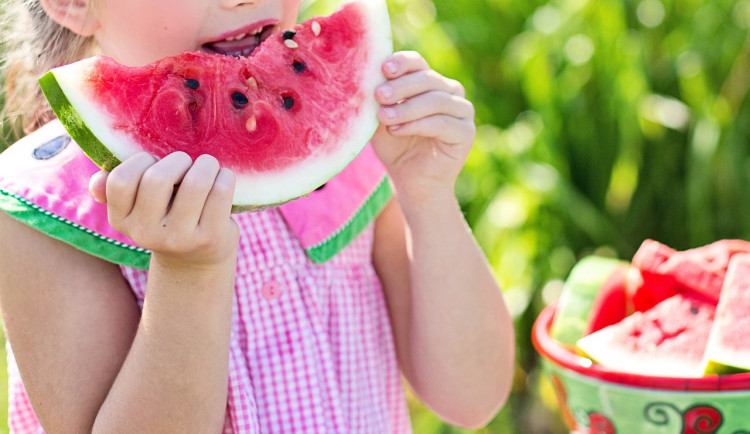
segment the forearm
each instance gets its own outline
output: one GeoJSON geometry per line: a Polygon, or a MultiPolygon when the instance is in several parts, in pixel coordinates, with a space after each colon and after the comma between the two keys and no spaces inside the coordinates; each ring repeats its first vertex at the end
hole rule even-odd
{"type": "Polygon", "coordinates": [[[409,319],[409,357],[413,370],[412,382],[418,393],[429,396],[432,403],[442,403],[461,413],[460,406],[468,412],[493,413],[505,399],[509,390],[514,353],[513,326],[501,293],[490,271],[483,254],[477,245],[462,215],[452,192],[415,205],[402,204],[407,224],[407,246],[411,260],[410,276],[411,296],[409,319]]]}
{"type": "Polygon", "coordinates": [[[228,262],[220,267],[193,272],[181,273],[169,272],[152,260],[142,317],[132,347],[116,380],[98,415],[94,428],[95,432],[218,432],[222,428],[226,407],[229,344],[234,276],[234,264],[228,262]]]}

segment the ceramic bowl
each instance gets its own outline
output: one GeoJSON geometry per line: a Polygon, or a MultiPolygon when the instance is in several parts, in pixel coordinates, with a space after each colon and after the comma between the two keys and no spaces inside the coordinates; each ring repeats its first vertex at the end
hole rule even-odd
{"type": "Polygon", "coordinates": [[[709,375],[699,378],[673,378],[629,374],[608,369],[576,354],[558,343],[549,336],[549,328],[556,308],[552,305],[544,309],[535,322],[532,332],[533,344],[542,357],[542,367],[554,388],[565,424],[575,433],[606,434],[625,433],[650,434],[750,434],[750,373],[727,375],[709,375]]]}

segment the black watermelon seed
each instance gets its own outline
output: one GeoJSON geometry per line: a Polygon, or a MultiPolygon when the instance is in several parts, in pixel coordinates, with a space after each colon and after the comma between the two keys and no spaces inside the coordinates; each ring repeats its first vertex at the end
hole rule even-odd
{"type": "Polygon", "coordinates": [[[699,313],[699,308],[695,306],[691,306],[690,310],[691,314],[696,315],[699,313]]]}
{"type": "Polygon", "coordinates": [[[296,32],[288,30],[283,32],[282,37],[285,40],[292,39],[296,34],[296,32]]]}
{"type": "Polygon", "coordinates": [[[286,110],[290,110],[294,107],[295,103],[294,99],[293,98],[289,96],[285,96],[284,98],[283,96],[283,103],[284,107],[286,110]]]}
{"type": "Polygon", "coordinates": [[[317,188],[316,187],[315,191],[319,191],[324,189],[325,188],[327,184],[325,183],[323,184],[317,188]]]}
{"type": "Polygon", "coordinates": [[[297,61],[293,63],[293,67],[296,73],[300,73],[304,72],[307,68],[305,64],[297,61]]]}
{"type": "Polygon", "coordinates": [[[187,79],[185,82],[185,86],[190,89],[194,89],[192,90],[198,89],[200,85],[198,81],[194,79],[187,79]]]}
{"type": "Polygon", "coordinates": [[[247,97],[243,93],[239,92],[234,92],[232,95],[232,100],[236,107],[240,108],[243,107],[248,104],[249,101],[247,97]]]}

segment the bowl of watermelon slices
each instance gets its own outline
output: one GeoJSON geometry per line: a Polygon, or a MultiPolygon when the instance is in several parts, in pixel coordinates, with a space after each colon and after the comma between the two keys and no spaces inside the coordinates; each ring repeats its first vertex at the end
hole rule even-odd
{"type": "Polygon", "coordinates": [[[694,249],[678,251],[654,240],[645,240],[631,261],[589,255],[576,263],[565,282],[560,298],[541,312],[532,329],[533,344],[541,356],[543,369],[556,395],[562,417],[570,430],[576,433],[709,433],[748,434],[750,428],[750,243],[742,240],[722,240],[694,249]]]}

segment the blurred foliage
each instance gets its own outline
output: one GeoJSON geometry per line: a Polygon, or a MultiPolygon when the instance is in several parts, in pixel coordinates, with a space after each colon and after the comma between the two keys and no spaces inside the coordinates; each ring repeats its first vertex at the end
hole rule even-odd
{"type": "MultiPolygon", "coordinates": [[[[566,275],[577,259],[592,252],[629,259],[645,238],[653,238],[679,249],[699,246],[721,238],[750,238],[750,219],[743,218],[748,212],[750,189],[748,147],[750,105],[747,100],[750,77],[750,1],[652,0],[532,0],[523,2],[507,0],[459,2],[444,0],[391,0],[391,8],[396,48],[419,50],[436,70],[463,83],[476,108],[478,129],[475,147],[456,189],[467,218],[492,265],[515,318],[517,330],[517,364],[515,388],[507,406],[482,433],[535,433],[564,432],[549,385],[539,377],[538,357],[530,343],[530,328],[542,307],[556,299],[566,275]]],[[[464,432],[445,426],[425,410],[414,407],[414,426],[417,433],[464,432]]]]}
{"type": "MultiPolygon", "coordinates": [[[[564,278],[577,259],[592,252],[629,259],[644,238],[653,238],[680,250],[724,238],[750,238],[750,200],[748,145],[750,105],[746,99],[750,82],[750,0],[545,0],[511,1],[389,0],[396,49],[419,50],[436,70],[463,83],[476,109],[477,135],[475,148],[456,188],[467,219],[488,256],[516,320],[517,356],[514,389],[510,401],[483,433],[564,433],[549,387],[539,375],[538,358],[530,342],[530,328],[540,309],[557,298],[564,278]]],[[[446,425],[412,399],[415,433],[469,433],[446,425]]],[[[305,13],[327,13],[338,0],[318,0],[305,13]]]]}

